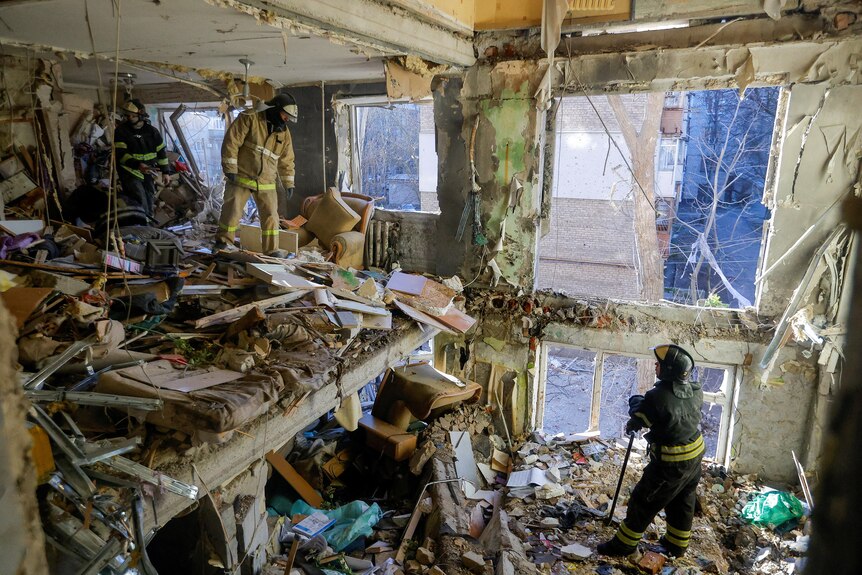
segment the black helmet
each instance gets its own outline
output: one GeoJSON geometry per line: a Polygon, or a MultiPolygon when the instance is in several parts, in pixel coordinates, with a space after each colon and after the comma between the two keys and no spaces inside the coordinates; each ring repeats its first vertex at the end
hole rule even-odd
{"type": "Polygon", "coordinates": [[[295,123],[298,118],[298,108],[294,98],[289,93],[281,93],[264,103],[268,106],[278,108],[288,114],[290,121],[295,123]]]}
{"type": "Polygon", "coordinates": [[[142,102],[138,99],[129,99],[124,102],[120,109],[122,113],[123,112],[129,114],[135,114],[140,116],[143,118],[147,118],[148,116],[146,109],[142,102]]]}
{"type": "Polygon", "coordinates": [[[678,381],[683,382],[687,381],[694,367],[694,361],[690,354],[680,347],[672,344],[664,344],[652,348],[659,365],[659,379],[665,381],[678,381]]]}

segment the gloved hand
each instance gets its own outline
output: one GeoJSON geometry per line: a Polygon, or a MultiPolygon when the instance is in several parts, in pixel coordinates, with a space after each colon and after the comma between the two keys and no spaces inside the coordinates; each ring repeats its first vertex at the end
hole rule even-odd
{"type": "Polygon", "coordinates": [[[633,433],[636,433],[642,429],[643,425],[642,421],[637,418],[631,418],[627,423],[625,427],[625,432],[627,436],[633,433]]]}
{"type": "Polygon", "coordinates": [[[164,173],[161,174],[162,181],[162,185],[166,187],[170,185],[172,181],[171,178],[170,174],[164,173]]]}
{"type": "Polygon", "coordinates": [[[230,182],[233,183],[236,181],[237,175],[236,173],[228,173],[224,174],[226,179],[230,182]]]}

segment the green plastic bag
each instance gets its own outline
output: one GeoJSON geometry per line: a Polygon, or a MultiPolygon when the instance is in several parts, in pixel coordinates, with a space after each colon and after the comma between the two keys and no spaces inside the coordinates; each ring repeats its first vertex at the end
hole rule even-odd
{"type": "Polygon", "coordinates": [[[747,522],[759,525],[766,525],[774,528],[792,519],[800,519],[804,514],[803,506],[799,499],[789,493],[775,490],[771,490],[757,494],[742,510],[741,515],[747,522]]]}
{"type": "Polygon", "coordinates": [[[292,505],[289,516],[298,514],[309,515],[318,510],[331,519],[335,519],[336,523],[322,534],[329,545],[335,552],[339,552],[361,536],[369,536],[373,531],[373,527],[382,518],[382,512],[376,503],[370,505],[357,500],[332,510],[319,510],[315,509],[302,500],[298,500],[292,505]]]}

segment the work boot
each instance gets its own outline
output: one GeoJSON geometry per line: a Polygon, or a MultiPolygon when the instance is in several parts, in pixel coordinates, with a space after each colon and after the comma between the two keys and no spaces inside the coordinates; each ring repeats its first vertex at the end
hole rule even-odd
{"type": "Polygon", "coordinates": [[[228,244],[226,242],[219,240],[217,240],[214,244],[211,250],[212,254],[226,249],[228,244]]]}
{"type": "Polygon", "coordinates": [[[599,554],[610,556],[625,556],[629,555],[635,551],[637,547],[630,547],[621,542],[617,537],[613,537],[613,538],[603,543],[598,544],[596,549],[599,554]]]}
{"type": "Polygon", "coordinates": [[[659,540],[659,544],[666,550],[667,554],[673,557],[679,557],[683,556],[686,552],[686,548],[681,547],[671,542],[664,536],[659,540]]]}
{"type": "Polygon", "coordinates": [[[270,257],[278,258],[283,259],[287,259],[291,253],[285,250],[277,249],[267,253],[266,255],[270,257]]]}

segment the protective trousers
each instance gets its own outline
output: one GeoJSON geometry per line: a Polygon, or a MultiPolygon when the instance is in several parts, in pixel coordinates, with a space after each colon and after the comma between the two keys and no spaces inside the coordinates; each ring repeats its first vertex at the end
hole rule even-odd
{"type": "Polygon", "coordinates": [[[250,195],[253,195],[260,217],[263,253],[270,253],[278,248],[279,224],[277,206],[277,195],[275,190],[257,191],[227,181],[224,196],[224,201],[219,222],[217,240],[230,244],[234,243],[236,232],[246,204],[250,195]]]}
{"type": "Polygon", "coordinates": [[[143,179],[130,177],[126,178],[121,178],[121,185],[122,189],[119,195],[125,200],[127,205],[140,207],[144,210],[149,218],[154,218],[154,209],[155,195],[156,191],[154,181],[151,176],[147,176],[143,179]]]}
{"type": "Polygon", "coordinates": [[[665,537],[668,541],[682,550],[688,548],[696,500],[696,488],[701,475],[701,464],[702,454],[692,459],[676,462],[659,461],[654,455],[644,470],[642,477],[635,487],[629,500],[626,519],[621,525],[615,536],[623,545],[633,550],[658,512],[664,508],[666,514],[667,530],[665,537]]]}

